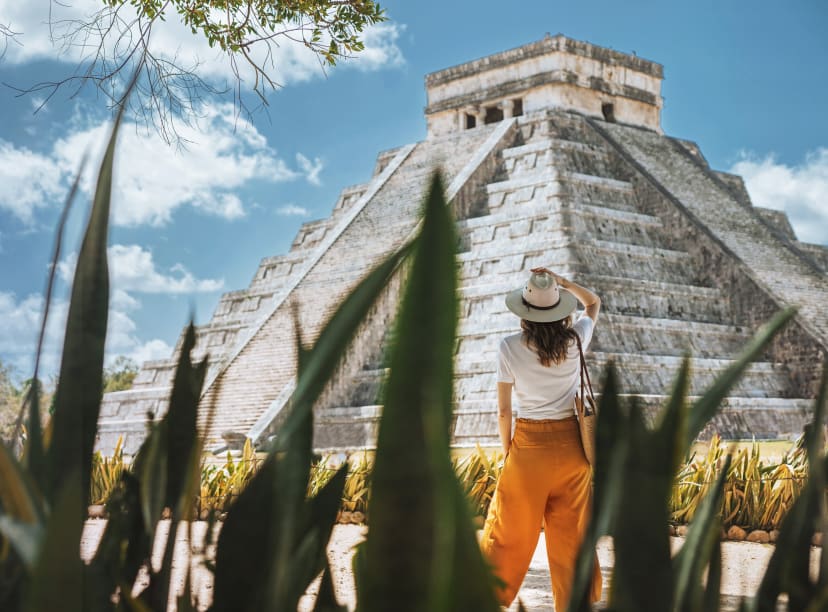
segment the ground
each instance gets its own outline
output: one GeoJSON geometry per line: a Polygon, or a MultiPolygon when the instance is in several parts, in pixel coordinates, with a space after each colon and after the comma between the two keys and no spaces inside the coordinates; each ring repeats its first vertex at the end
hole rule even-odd
{"type": "MultiPolygon", "coordinates": [[[[755,593],[773,550],[773,546],[743,542],[723,542],[722,611],[737,610],[740,597],[749,596],[755,593]]],[[[336,525],[328,550],[338,595],[351,611],[356,603],[351,568],[352,547],[364,538],[366,527],[353,525],[336,525]]],[[[553,610],[544,543],[541,536],[519,596],[528,612],[536,612],[553,610]]],[[[195,555],[191,558],[194,571],[194,587],[199,595],[199,608],[204,610],[212,599],[212,583],[209,572],[202,566],[199,544],[203,542],[206,524],[198,521],[192,524],[195,555]]],[[[173,566],[173,579],[179,590],[183,586],[188,548],[187,529],[181,529],[177,535],[175,558],[173,566]]],[[[82,557],[88,559],[93,555],[106,521],[95,519],[87,521],[82,542],[82,557]]],[[[612,542],[608,537],[599,541],[598,554],[604,577],[604,602],[607,598],[610,576],[614,561],[612,542]]],[[[314,583],[300,605],[300,612],[311,612],[316,585],[314,583]]],[[[813,572],[817,571],[821,549],[813,548],[811,562],[813,572]]],[[[169,528],[169,521],[162,521],[158,538],[165,538],[169,528]]],[[[685,542],[683,538],[674,537],[671,541],[674,552],[685,542]]],[[[163,547],[156,546],[153,562],[159,564],[163,547]]],[[[509,612],[518,610],[516,603],[509,612]]],[[[144,575],[139,581],[146,581],[144,575]]]]}

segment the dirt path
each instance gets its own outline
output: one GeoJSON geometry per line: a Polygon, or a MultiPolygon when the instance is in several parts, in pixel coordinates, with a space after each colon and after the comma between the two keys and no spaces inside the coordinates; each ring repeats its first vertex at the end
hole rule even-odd
{"type": "MultiPolygon", "coordinates": [[[[722,610],[737,610],[740,597],[753,595],[756,591],[773,550],[773,546],[743,542],[723,542],[722,610]]],[[[178,590],[183,587],[188,549],[195,552],[191,558],[194,588],[199,598],[199,609],[206,609],[212,599],[212,576],[202,565],[201,543],[204,539],[206,524],[198,521],[192,525],[194,546],[190,546],[186,529],[180,529],[177,535],[173,571],[173,580],[178,590]]],[[[328,550],[338,596],[352,611],[356,602],[351,569],[351,560],[354,546],[365,538],[366,527],[350,525],[336,525],[328,550]]],[[[550,611],[554,609],[548,575],[544,541],[541,536],[519,596],[528,612],[550,611]]],[[[604,577],[603,601],[606,601],[614,558],[612,542],[608,537],[599,541],[598,554],[604,577]]],[[[87,560],[93,555],[105,524],[104,520],[88,520],[82,542],[82,556],[87,560]]],[[[314,583],[300,604],[300,612],[308,612],[312,610],[316,587],[314,583]]],[[[821,548],[812,548],[811,567],[813,574],[817,573],[821,548]]],[[[159,529],[158,539],[163,542],[169,529],[169,521],[163,521],[159,529]]],[[[162,547],[156,542],[153,564],[160,563],[162,547]]],[[[675,553],[685,540],[675,537],[670,540],[675,553]]],[[[137,590],[141,590],[146,583],[146,575],[140,577],[137,590]]],[[[213,555],[212,548],[208,548],[207,555],[213,555]]],[[[516,603],[509,612],[518,610],[516,603]]],[[[171,611],[173,601],[171,593],[171,611]]]]}

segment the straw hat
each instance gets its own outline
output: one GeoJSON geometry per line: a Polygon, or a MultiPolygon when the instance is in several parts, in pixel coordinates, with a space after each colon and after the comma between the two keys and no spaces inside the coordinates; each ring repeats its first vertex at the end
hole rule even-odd
{"type": "Polygon", "coordinates": [[[570,292],[559,287],[554,277],[546,273],[533,273],[524,286],[508,293],[505,300],[507,308],[522,319],[534,322],[553,322],[563,319],[572,313],[577,307],[577,300],[570,292]]]}

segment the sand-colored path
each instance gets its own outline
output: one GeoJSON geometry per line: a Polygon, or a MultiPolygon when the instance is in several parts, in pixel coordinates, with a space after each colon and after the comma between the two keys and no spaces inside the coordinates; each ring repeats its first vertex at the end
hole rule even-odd
{"type": "MultiPolygon", "coordinates": [[[[755,593],[773,550],[773,546],[743,542],[723,542],[723,569],[722,596],[723,610],[736,610],[741,597],[750,596],[755,593]]],[[[350,568],[353,547],[364,538],[366,527],[351,525],[337,525],[328,550],[338,594],[341,601],[353,609],[355,602],[354,586],[350,568]]],[[[199,608],[204,610],[212,599],[211,574],[200,564],[203,559],[201,546],[206,530],[205,523],[193,523],[194,546],[190,546],[186,531],[182,529],[177,535],[173,572],[173,579],[179,589],[183,587],[188,549],[196,553],[191,557],[194,574],[194,587],[200,596],[199,608]]],[[[541,536],[519,596],[528,611],[536,612],[553,610],[544,543],[541,536]]],[[[104,520],[88,520],[82,543],[82,556],[88,560],[93,554],[105,525],[104,520]]],[[[612,542],[608,537],[599,542],[598,553],[604,576],[604,600],[606,600],[614,558],[612,542]]],[[[312,610],[316,584],[313,585],[299,607],[302,612],[312,610]]],[[[812,548],[812,571],[817,572],[821,548],[812,548]]],[[[162,521],[158,538],[165,538],[169,527],[169,521],[162,521]]],[[[674,552],[684,543],[683,538],[671,538],[674,552]]],[[[157,541],[154,563],[160,562],[161,551],[157,541]]],[[[212,549],[208,546],[207,554],[212,555],[212,549]]],[[[516,605],[509,610],[518,610],[516,605]]]]}

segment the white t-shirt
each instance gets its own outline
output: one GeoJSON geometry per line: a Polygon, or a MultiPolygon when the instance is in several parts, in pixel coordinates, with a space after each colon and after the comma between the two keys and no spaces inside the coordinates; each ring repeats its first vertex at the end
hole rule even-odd
{"type": "MultiPolygon", "coordinates": [[[[537,353],[525,344],[522,332],[504,338],[500,344],[498,354],[497,382],[514,383],[514,392],[517,399],[516,413],[520,418],[535,419],[562,419],[574,415],[574,400],[580,386],[580,362],[577,343],[572,342],[567,352],[567,357],[562,363],[544,366],[540,363],[537,353]]],[[[591,340],[594,327],[593,320],[584,314],[574,323],[573,328],[580,338],[585,352],[591,340]]]]}

